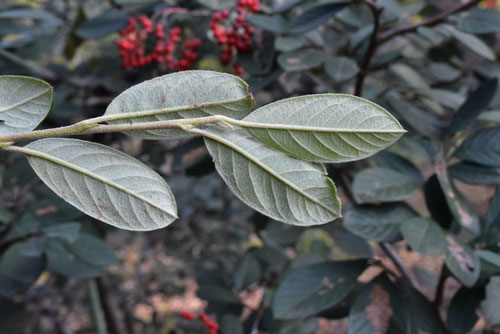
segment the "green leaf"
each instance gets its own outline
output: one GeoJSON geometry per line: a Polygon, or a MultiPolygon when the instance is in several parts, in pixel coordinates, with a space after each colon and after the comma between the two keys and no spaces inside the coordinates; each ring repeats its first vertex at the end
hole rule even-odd
{"type": "Polygon", "coordinates": [[[342,0],[338,0],[333,3],[321,4],[306,9],[299,15],[294,18],[290,21],[286,21],[281,15],[262,15],[258,14],[248,15],[247,20],[253,25],[266,30],[279,34],[285,33],[292,34],[300,34],[315,28],[329,19],[337,12],[346,6],[349,1],[342,0]]]}
{"type": "Polygon", "coordinates": [[[498,11],[491,9],[476,9],[478,8],[462,13],[455,18],[457,22],[456,27],[461,30],[468,33],[477,34],[493,33],[500,32],[500,14],[498,11]]]}
{"type": "Polygon", "coordinates": [[[205,130],[194,129],[190,131],[204,136],[208,150],[215,162],[216,169],[234,194],[250,207],[276,220],[294,225],[301,225],[306,226],[326,223],[340,216],[340,204],[334,184],[326,175],[326,171],[322,165],[310,163],[294,158],[266,146],[252,139],[243,130],[231,130],[214,127],[209,127],[205,130]]]}
{"type": "Polygon", "coordinates": [[[325,22],[329,19],[336,13],[346,6],[350,2],[343,0],[338,0],[332,3],[328,3],[310,7],[306,9],[299,15],[290,21],[287,26],[287,32],[293,34],[300,34],[315,28],[325,22]]]}
{"type": "Polygon", "coordinates": [[[13,217],[9,210],[5,207],[3,203],[0,202],[0,223],[4,223],[5,224],[9,223],[12,219],[13,217]]]}
{"type": "Polygon", "coordinates": [[[91,235],[82,232],[74,242],[65,242],[64,245],[75,257],[81,261],[93,266],[104,267],[111,265],[117,262],[117,259],[112,249],[101,240],[91,235]]]}
{"type": "Polygon", "coordinates": [[[423,180],[388,168],[376,167],[372,167],[361,171],[355,176],[352,187],[353,194],[363,203],[390,202],[402,200],[410,198],[419,187],[423,184],[423,180]]]}
{"type": "Polygon", "coordinates": [[[66,223],[58,224],[51,226],[43,228],[42,231],[47,237],[54,238],[58,238],[66,241],[71,242],[75,241],[80,231],[81,224],[72,222],[70,223],[66,223]]]}
{"type": "Polygon", "coordinates": [[[9,278],[23,283],[30,284],[36,281],[45,267],[45,259],[41,256],[27,256],[22,254],[22,251],[25,246],[21,241],[8,248],[2,256],[0,260],[0,269],[1,273],[9,278]]]}
{"type": "Polygon", "coordinates": [[[287,32],[288,22],[280,15],[269,15],[253,14],[246,17],[248,22],[257,27],[279,34],[285,33],[287,32]]]}
{"type": "Polygon", "coordinates": [[[319,94],[286,99],[263,106],[245,117],[241,123],[255,138],[269,146],[301,159],[313,161],[332,162],[343,162],[363,159],[385,148],[400,138],[405,131],[393,116],[384,109],[373,103],[355,96],[338,94],[319,94]]]}
{"type": "Polygon", "coordinates": [[[304,49],[295,50],[288,52],[283,53],[279,55],[278,59],[278,64],[285,70],[289,72],[293,72],[309,70],[317,67],[323,63],[325,58],[324,52],[315,49],[309,48],[304,49]]]}
{"type": "Polygon", "coordinates": [[[156,229],[165,227],[177,218],[177,210],[174,197],[170,189],[166,183],[160,176],[140,162],[129,156],[107,146],[75,139],[44,139],[33,142],[22,148],[22,152],[26,154],[31,166],[46,185],[66,201],[88,215],[119,228],[130,230],[143,231],[156,229]]]}
{"type": "Polygon", "coordinates": [[[461,287],[455,294],[451,300],[448,310],[447,320],[447,324],[452,333],[469,333],[479,318],[477,314],[477,310],[485,295],[483,287],[470,289],[469,288],[461,287]]]}
{"type": "Polygon", "coordinates": [[[447,131],[447,135],[450,136],[470,125],[490,104],[494,97],[497,91],[498,81],[495,77],[482,83],[477,89],[472,92],[454,115],[447,131]]]}
{"type": "Polygon", "coordinates": [[[258,282],[260,280],[262,272],[261,266],[260,264],[251,253],[247,253],[237,262],[234,272],[233,280],[234,282],[235,288],[239,291],[243,290],[247,288],[251,285],[258,282]]]}
{"type": "Polygon", "coordinates": [[[79,25],[75,31],[76,35],[84,39],[95,39],[103,37],[114,32],[116,32],[126,27],[127,23],[128,16],[120,11],[112,10],[103,13],[92,18],[86,21],[79,25]]]}
{"type": "Polygon", "coordinates": [[[485,218],[484,221],[484,226],[485,230],[486,230],[493,227],[500,227],[500,187],[497,186],[495,193],[489,204],[489,208],[485,218]]]}
{"type": "MultiPolygon", "coordinates": [[[[202,5],[212,10],[219,11],[224,9],[229,8],[234,5],[234,1],[232,0],[198,0],[197,2],[202,5]]],[[[153,2],[157,0],[152,0],[153,2]]]]}
{"type": "Polygon", "coordinates": [[[498,124],[500,123],[500,111],[488,111],[484,112],[477,118],[482,121],[495,123],[498,124]]]}
{"type": "Polygon", "coordinates": [[[387,101],[397,114],[401,117],[405,124],[414,129],[418,132],[426,136],[437,138],[441,138],[444,129],[441,123],[434,115],[416,107],[412,104],[402,99],[398,94],[390,93],[387,97],[387,101]]]}
{"type": "Polygon", "coordinates": [[[22,290],[26,287],[26,284],[10,278],[6,276],[0,271],[0,296],[2,297],[11,299],[13,297],[22,290]]]}
{"type": "Polygon", "coordinates": [[[47,82],[37,79],[29,77],[5,75],[7,76],[0,76],[0,135],[6,135],[30,131],[36,128],[40,124],[50,111],[54,97],[53,88],[47,82]]]}
{"type": "Polygon", "coordinates": [[[450,35],[456,39],[460,43],[479,56],[485,59],[493,61],[496,59],[495,55],[489,46],[487,45],[480,39],[474,35],[468,33],[462,32],[453,27],[449,25],[441,25],[439,30],[450,35]]]}
{"type": "Polygon", "coordinates": [[[455,152],[455,156],[459,158],[467,161],[489,166],[500,167],[500,145],[497,144],[500,142],[500,127],[496,127],[494,128],[488,128],[480,130],[473,135],[467,138],[455,152]]]}
{"type": "Polygon", "coordinates": [[[375,157],[376,162],[378,166],[391,169],[397,171],[410,177],[424,181],[425,179],[420,171],[412,162],[405,158],[399,155],[386,151],[380,151],[375,157]]]}
{"type": "Polygon", "coordinates": [[[390,65],[390,71],[400,78],[409,87],[418,89],[424,91],[430,90],[430,86],[428,82],[424,79],[418,71],[409,66],[402,64],[398,64],[390,65]]]}
{"type": "Polygon", "coordinates": [[[421,217],[418,217],[405,221],[401,225],[401,232],[407,243],[411,246],[412,250],[425,255],[440,254],[444,252],[447,245],[445,237],[445,234],[437,223],[430,219],[421,217]]]}
{"type": "Polygon", "coordinates": [[[448,82],[456,80],[460,76],[462,72],[458,69],[444,62],[432,62],[429,66],[429,73],[440,82],[448,82]]]}
{"type": "Polygon", "coordinates": [[[451,177],[459,180],[466,183],[471,184],[489,185],[494,184],[498,184],[500,181],[500,173],[495,167],[485,166],[473,163],[461,162],[448,167],[448,172],[451,177]]]}
{"type": "Polygon", "coordinates": [[[475,252],[475,253],[480,259],[500,268],[500,255],[491,251],[487,250],[480,250],[475,252]]]}
{"type": "Polygon", "coordinates": [[[444,259],[447,267],[460,282],[467,287],[472,287],[478,280],[480,272],[480,260],[468,246],[449,234],[446,238],[447,243],[446,252],[444,259]]]}
{"type": "Polygon", "coordinates": [[[328,74],[337,82],[341,82],[349,79],[355,76],[359,72],[359,68],[356,62],[348,58],[344,57],[332,57],[325,62],[325,69],[328,74]]]}
{"type": "Polygon", "coordinates": [[[19,248],[19,252],[22,256],[33,257],[38,257],[42,255],[44,251],[46,246],[47,238],[43,237],[36,237],[28,240],[24,242],[22,242],[22,247],[19,248]]]}
{"type": "Polygon", "coordinates": [[[310,334],[315,333],[319,326],[319,322],[318,318],[306,318],[308,319],[303,319],[296,321],[286,321],[282,326],[281,325],[277,334],[287,334],[291,333],[298,334],[310,334]]]}
{"type": "Polygon", "coordinates": [[[284,52],[292,51],[298,49],[302,47],[306,44],[306,40],[304,38],[300,37],[294,37],[296,36],[290,37],[282,37],[278,36],[275,40],[274,45],[276,50],[284,52]]]}
{"type": "Polygon", "coordinates": [[[455,187],[451,182],[449,178],[445,160],[441,160],[436,163],[435,168],[436,174],[449,208],[455,219],[458,223],[477,236],[480,232],[480,223],[477,215],[467,200],[455,187]]]}
{"type": "Polygon", "coordinates": [[[61,275],[72,278],[90,278],[99,276],[104,273],[104,268],[93,266],[76,258],[73,254],[69,252],[59,240],[55,239],[50,239],[46,250],[47,262],[48,268],[61,275]]]}
{"type": "Polygon", "coordinates": [[[230,314],[224,314],[221,319],[220,322],[220,328],[221,334],[244,334],[244,329],[239,319],[239,318],[234,315],[230,314]]]}
{"type": "Polygon", "coordinates": [[[339,303],[350,291],[357,284],[357,278],[366,267],[366,261],[340,261],[338,262],[325,262],[299,268],[291,272],[283,278],[278,287],[274,296],[272,307],[274,316],[279,319],[290,319],[303,318],[315,314],[339,303]]]}
{"type": "Polygon", "coordinates": [[[490,325],[500,325],[500,314],[499,310],[500,304],[500,276],[491,277],[489,282],[486,287],[486,298],[481,304],[481,313],[485,319],[486,323],[490,325]]]}
{"type": "Polygon", "coordinates": [[[196,293],[199,298],[206,300],[210,302],[226,304],[237,305],[241,305],[241,302],[238,296],[230,290],[220,286],[214,285],[202,285],[197,291],[196,293]]]}
{"type": "Polygon", "coordinates": [[[397,204],[385,204],[387,205],[373,206],[366,205],[353,208],[347,214],[344,220],[344,226],[353,233],[366,239],[381,242],[392,242],[400,239],[400,227],[403,222],[415,217],[415,213],[405,205],[397,204]]]}
{"type": "MultiPolygon", "coordinates": [[[[235,76],[211,71],[183,71],[155,78],[136,85],[126,90],[113,100],[103,115],[121,117],[130,115],[130,118],[108,121],[112,124],[129,124],[167,120],[201,117],[213,115],[223,115],[233,118],[240,119],[253,109],[253,99],[248,90],[248,85],[242,80],[235,76]]],[[[186,137],[188,134],[180,130],[166,130],[135,131],[127,134],[148,139],[175,138],[186,137]]]]}

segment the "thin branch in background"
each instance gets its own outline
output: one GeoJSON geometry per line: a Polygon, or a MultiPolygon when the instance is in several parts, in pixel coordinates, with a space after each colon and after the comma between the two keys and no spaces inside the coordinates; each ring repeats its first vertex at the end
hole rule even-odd
{"type": "Polygon", "coordinates": [[[98,289],[95,280],[90,280],[88,284],[89,284],[89,292],[94,320],[95,322],[96,332],[99,334],[108,334],[107,329],[106,323],[103,311],[101,304],[101,298],[100,300],[98,289]]]}
{"type": "Polygon", "coordinates": [[[119,315],[117,311],[118,309],[118,305],[116,301],[113,297],[106,284],[103,277],[99,277],[95,280],[101,303],[103,312],[108,328],[109,333],[114,334],[129,334],[126,326],[124,322],[119,315]]]}
{"type": "Polygon", "coordinates": [[[461,4],[446,11],[428,20],[418,23],[397,28],[380,33],[377,37],[379,45],[397,36],[411,32],[415,32],[420,27],[432,27],[447,21],[448,17],[459,12],[464,11],[473,7],[477,5],[482,0],[471,0],[461,4]]]}
{"type": "Polygon", "coordinates": [[[372,13],[373,17],[373,30],[371,34],[369,43],[368,48],[366,52],[357,77],[355,85],[355,90],[354,95],[361,96],[364,82],[364,80],[368,72],[372,59],[375,54],[377,47],[378,43],[377,36],[379,31],[381,14],[384,8],[379,7],[369,0],[365,0],[365,2],[369,7],[372,13]]]}
{"type": "Polygon", "coordinates": [[[399,256],[392,246],[388,243],[383,242],[379,244],[381,249],[383,250],[385,254],[389,257],[396,267],[401,274],[404,279],[408,281],[411,285],[416,290],[420,291],[420,285],[413,277],[406,267],[404,263],[399,256]]]}
{"type": "Polygon", "coordinates": [[[49,80],[57,80],[58,78],[57,74],[51,70],[43,67],[30,60],[26,60],[21,58],[15,54],[8,51],[0,47],[0,56],[18,65],[26,68],[32,72],[36,75],[49,80]]]}

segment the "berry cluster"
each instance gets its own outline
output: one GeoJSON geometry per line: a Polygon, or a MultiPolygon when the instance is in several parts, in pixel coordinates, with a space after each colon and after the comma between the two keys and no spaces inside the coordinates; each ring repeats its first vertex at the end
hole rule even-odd
{"type": "Polygon", "coordinates": [[[116,41],[122,61],[123,68],[136,68],[151,64],[155,61],[164,66],[169,70],[181,71],[190,69],[197,58],[197,50],[202,44],[201,39],[197,38],[183,42],[183,52],[180,51],[181,29],[177,27],[170,29],[166,35],[162,24],[154,24],[146,15],[140,15],[137,19],[129,17],[128,26],[119,33],[124,37],[116,41]],[[146,49],[146,41],[149,37],[155,39],[155,47],[149,54],[146,49]],[[181,57],[175,55],[180,53],[181,57]]]}
{"type": "MultiPolygon", "coordinates": [[[[250,13],[258,11],[260,6],[259,0],[238,0],[238,5],[236,11],[237,14],[230,17],[230,13],[228,9],[219,12],[215,12],[212,16],[210,27],[216,40],[224,49],[220,59],[222,65],[228,65],[231,61],[233,54],[238,51],[247,52],[251,50],[251,42],[250,37],[254,32],[254,28],[247,22],[245,17],[250,13]]],[[[240,75],[243,74],[243,68],[238,65],[233,65],[236,73],[240,75]]]]}
{"type": "MultiPolygon", "coordinates": [[[[203,312],[199,312],[197,318],[206,326],[207,330],[207,334],[218,334],[219,328],[220,328],[218,323],[211,318],[205,313],[203,312]]],[[[192,320],[196,317],[195,316],[194,314],[188,311],[182,311],[181,313],[181,317],[187,320],[192,320]]]]}

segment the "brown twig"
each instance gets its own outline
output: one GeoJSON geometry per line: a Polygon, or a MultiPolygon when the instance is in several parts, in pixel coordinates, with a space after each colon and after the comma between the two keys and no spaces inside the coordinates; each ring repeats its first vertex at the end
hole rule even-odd
{"type": "Polygon", "coordinates": [[[373,30],[371,34],[368,48],[364,56],[363,62],[360,67],[360,70],[357,76],[354,95],[361,96],[363,87],[364,80],[366,76],[373,57],[376,51],[378,43],[378,39],[377,37],[380,25],[380,19],[383,8],[376,6],[375,3],[369,0],[365,0],[365,2],[369,7],[372,13],[373,17],[373,30]]]}
{"type": "Polygon", "coordinates": [[[419,283],[415,280],[406,267],[404,263],[399,256],[392,246],[388,243],[383,242],[379,244],[381,248],[384,252],[391,260],[398,270],[403,278],[408,281],[415,290],[420,291],[420,287],[419,283]]]}
{"type": "Polygon", "coordinates": [[[415,32],[420,27],[432,27],[444,22],[448,19],[448,17],[454,14],[468,9],[473,7],[477,5],[481,0],[471,0],[456,6],[432,18],[422,22],[400,27],[380,33],[377,37],[378,43],[381,44],[397,36],[411,32],[415,32]]]}
{"type": "Polygon", "coordinates": [[[445,264],[443,264],[436,289],[434,300],[432,303],[434,308],[438,310],[442,302],[444,294],[444,287],[447,279],[449,275],[449,273],[447,269],[445,264]]]}
{"type": "Polygon", "coordinates": [[[97,288],[99,296],[102,306],[102,310],[104,314],[105,320],[108,327],[108,332],[111,334],[128,334],[127,328],[121,318],[118,314],[117,309],[118,307],[116,301],[112,297],[107,285],[104,281],[103,277],[98,277],[96,280],[97,288]]]}

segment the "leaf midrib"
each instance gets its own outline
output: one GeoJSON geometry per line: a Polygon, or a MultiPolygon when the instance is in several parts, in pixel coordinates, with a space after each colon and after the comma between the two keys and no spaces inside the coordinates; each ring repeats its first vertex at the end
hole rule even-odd
{"type": "Polygon", "coordinates": [[[304,197],[310,201],[318,205],[329,212],[338,217],[339,213],[334,211],[327,206],[303,191],[299,188],[284,178],[262,163],[258,159],[251,155],[232,143],[226,140],[219,136],[204,130],[195,128],[188,131],[190,132],[196,133],[205,137],[211,139],[220,143],[232,149],[242,155],[249,160],[258,166],[266,172],[277,179],[284,184],[292,189],[296,192],[304,197]]]}
{"type": "Polygon", "coordinates": [[[49,92],[50,92],[51,88],[52,87],[48,87],[47,89],[36,95],[30,97],[24,100],[18,102],[12,105],[1,108],[0,107],[0,112],[5,112],[13,109],[30,102],[44,95],[49,92]]]}
{"type": "Polygon", "coordinates": [[[208,102],[204,103],[187,105],[188,106],[180,106],[168,108],[158,109],[150,109],[137,112],[124,112],[122,111],[118,113],[106,114],[107,110],[104,115],[98,118],[98,121],[105,121],[126,120],[136,118],[152,116],[163,114],[187,111],[195,109],[201,109],[243,101],[249,99],[250,104],[253,96],[249,93],[244,96],[235,99],[220,101],[208,102]]]}
{"type": "Polygon", "coordinates": [[[407,131],[403,129],[393,130],[382,130],[374,129],[376,130],[366,129],[342,129],[321,127],[307,126],[293,125],[289,124],[285,124],[265,123],[251,122],[240,120],[232,123],[237,124],[242,127],[248,128],[267,129],[288,130],[305,131],[309,132],[346,133],[388,133],[403,134],[407,132],[407,131]]]}
{"type": "Polygon", "coordinates": [[[177,214],[168,211],[164,209],[159,207],[148,199],[144,198],[137,194],[133,192],[126,189],[126,188],[90,172],[86,170],[68,162],[58,158],[56,158],[45,153],[23,147],[20,151],[25,154],[31,156],[37,157],[56,164],[61,166],[67,168],[94,179],[104,184],[106,184],[114,188],[138,199],[161,211],[165,212],[169,215],[175,219],[179,219],[178,218],[177,214]]]}

